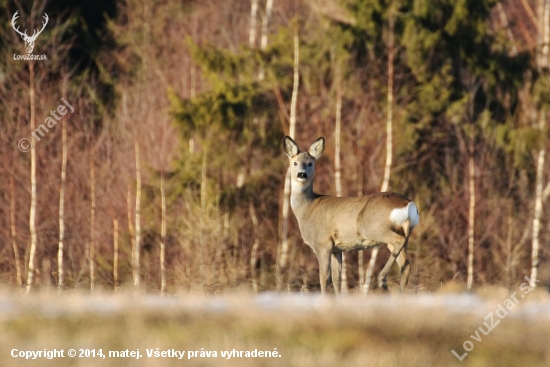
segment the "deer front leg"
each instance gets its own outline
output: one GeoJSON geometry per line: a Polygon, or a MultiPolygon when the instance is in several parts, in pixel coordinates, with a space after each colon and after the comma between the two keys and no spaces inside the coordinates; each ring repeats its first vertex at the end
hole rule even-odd
{"type": "Polygon", "coordinates": [[[342,258],[342,252],[332,252],[331,257],[331,265],[332,281],[334,288],[335,292],[337,295],[340,293],[341,287],[341,280],[342,258]]]}
{"type": "Polygon", "coordinates": [[[317,254],[319,265],[319,273],[321,289],[321,293],[324,294],[328,285],[331,263],[331,248],[325,249],[318,249],[317,254]]]}

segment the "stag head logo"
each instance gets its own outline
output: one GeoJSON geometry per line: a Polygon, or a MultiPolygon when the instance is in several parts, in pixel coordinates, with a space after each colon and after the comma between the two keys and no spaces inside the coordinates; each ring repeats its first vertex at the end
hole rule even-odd
{"type": "Polygon", "coordinates": [[[45,28],[47,24],[49,19],[45,12],[43,17],[45,21],[44,20],[42,28],[38,31],[34,29],[32,36],[27,36],[27,29],[23,32],[19,31],[19,25],[16,29],[16,19],[19,18],[18,11],[12,16],[12,26],[15,31],[22,37],[25,43],[25,47],[28,54],[31,54],[34,48],[35,42],[37,38],[45,28]]]}

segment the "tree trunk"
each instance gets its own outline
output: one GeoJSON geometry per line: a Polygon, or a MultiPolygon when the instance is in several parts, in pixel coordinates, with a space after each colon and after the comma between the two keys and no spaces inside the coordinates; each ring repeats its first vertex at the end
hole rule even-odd
{"type": "Polygon", "coordinates": [[[341,164],[340,160],[341,140],[341,108],[342,98],[341,93],[340,86],[338,86],[337,94],[336,111],[335,134],[335,181],[336,197],[342,197],[341,176],[341,164]]]}
{"type": "Polygon", "coordinates": [[[132,184],[128,183],[127,196],[127,210],[128,224],[128,228],[130,236],[131,243],[132,263],[131,262],[132,268],[134,267],[134,263],[133,259],[135,250],[135,229],[133,224],[132,207],[132,194],[131,185],[132,184]]]}
{"type": "MultiPolygon", "coordinates": [[[[542,214],[544,201],[547,195],[543,194],[543,181],[545,157],[546,150],[545,145],[546,141],[543,139],[538,155],[537,164],[535,190],[535,196],[532,245],[530,286],[534,288],[536,285],[538,273],[540,242],[539,244],[540,221],[542,214]]],[[[537,62],[539,70],[548,70],[549,64],[550,20],[550,1],[546,0],[539,0],[538,6],[539,22],[539,29],[537,62]]],[[[546,124],[547,115],[543,105],[538,116],[538,128],[543,136],[546,124]]]]}
{"type": "Polygon", "coordinates": [[[89,255],[90,277],[90,290],[93,291],[95,284],[96,273],[95,255],[96,249],[95,236],[96,206],[96,192],[95,175],[95,171],[94,154],[93,149],[91,146],[90,157],[90,177],[91,201],[90,224],[90,240],[89,255]]]}
{"type": "Polygon", "coordinates": [[[550,29],[549,31],[550,23],[550,2],[547,0],[539,0],[537,8],[538,16],[538,47],[537,64],[540,69],[548,68],[549,64],[549,55],[550,29]]]}
{"type": "Polygon", "coordinates": [[[543,35],[542,54],[543,56],[542,63],[547,70],[550,66],[550,54],[549,50],[550,44],[550,0],[544,0],[544,13],[542,17],[543,27],[543,35]]]}
{"type": "MultiPolygon", "coordinates": [[[[59,211],[59,239],[57,259],[58,261],[58,289],[62,290],[64,286],[64,266],[63,262],[64,252],[64,238],[65,234],[64,207],[66,175],[67,159],[67,135],[66,118],[62,118],[62,153],[61,176],[60,188],[59,211]]],[[[67,86],[68,76],[63,74],[62,89],[62,95],[65,97],[67,93],[67,86]]]]}
{"type": "MultiPolygon", "coordinates": [[[[341,174],[341,164],[340,160],[341,140],[341,110],[342,100],[341,83],[338,70],[336,71],[337,77],[336,76],[337,90],[336,112],[335,135],[335,179],[336,197],[342,197],[341,174]]],[[[341,285],[341,293],[348,293],[347,271],[346,258],[345,253],[342,253],[341,285]]]]}
{"type": "Polygon", "coordinates": [[[259,292],[258,285],[258,280],[256,268],[257,253],[259,246],[259,230],[258,232],[259,223],[257,215],[256,215],[253,203],[249,203],[249,210],[251,219],[253,224],[254,242],[251,252],[250,267],[251,274],[252,280],[253,292],[259,292]]]}
{"type": "Polygon", "coordinates": [[[256,36],[256,20],[257,16],[258,4],[259,0],[251,0],[252,4],[251,5],[250,22],[249,35],[249,44],[250,48],[254,48],[255,44],[256,36]]]}
{"type": "Polygon", "coordinates": [[[113,271],[114,289],[115,293],[118,289],[118,251],[119,253],[118,244],[118,221],[117,219],[113,219],[113,252],[113,271]]]}
{"type": "Polygon", "coordinates": [[[141,184],[140,161],[139,144],[135,136],[135,153],[136,175],[136,190],[135,213],[135,238],[134,243],[132,264],[133,272],[133,281],[136,288],[140,286],[140,241],[141,237],[140,228],[140,213],[141,191],[141,184]]]}
{"type": "Polygon", "coordinates": [[[58,256],[58,288],[61,290],[64,286],[64,268],[63,264],[64,250],[64,240],[65,232],[64,211],[65,186],[66,178],[67,156],[67,141],[66,120],[64,117],[62,120],[62,156],[61,177],[60,188],[59,211],[59,241],[57,258],[58,256]]]}
{"type": "Polygon", "coordinates": [[[388,56],[388,78],[387,85],[388,83],[387,102],[387,130],[386,153],[386,159],[383,183],[381,189],[382,192],[388,191],[389,187],[391,169],[393,157],[393,143],[392,139],[393,121],[393,73],[394,48],[393,25],[392,21],[390,29],[389,49],[388,56]]]}
{"type": "Polygon", "coordinates": [[[508,206],[507,237],[506,238],[506,287],[509,292],[511,291],[512,277],[512,271],[513,255],[512,250],[513,252],[512,246],[514,223],[512,204],[510,203],[508,206]]]}
{"type": "Polygon", "coordinates": [[[267,37],[268,29],[271,17],[273,5],[273,0],[267,0],[266,3],[265,13],[262,22],[261,46],[261,50],[265,50],[267,46],[267,37]]]}
{"type": "Polygon", "coordinates": [[[291,101],[290,116],[289,135],[293,140],[295,136],[296,118],[296,111],[298,94],[299,86],[299,38],[297,25],[294,30],[294,39],[293,37],[294,45],[294,54],[293,77],[293,89],[291,101]]]}
{"type": "MultiPolygon", "coordinates": [[[[538,274],[539,258],[539,251],[540,247],[539,236],[541,226],[540,224],[543,208],[543,181],[545,157],[546,150],[544,146],[539,151],[537,161],[535,189],[535,195],[534,214],[532,227],[533,233],[532,238],[532,242],[530,286],[535,288],[538,274]]],[[[541,132],[544,130],[546,119],[546,115],[544,111],[539,111],[539,124],[538,126],[541,132]]]]}
{"type": "Polygon", "coordinates": [[[469,193],[470,199],[469,203],[468,236],[468,265],[467,288],[470,292],[473,284],[474,270],[474,241],[475,209],[475,202],[476,198],[475,187],[475,164],[473,148],[473,136],[471,136],[470,148],[469,165],[469,193]]]}
{"type": "MultiPolygon", "coordinates": [[[[385,192],[389,190],[389,185],[393,153],[392,139],[393,107],[394,59],[394,35],[395,17],[390,13],[389,25],[388,56],[387,103],[387,127],[386,154],[386,161],[385,165],[383,183],[382,182],[381,192],[385,192]]],[[[371,256],[365,277],[364,288],[364,293],[368,293],[372,286],[372,279],[377,257],[379,251],[379,247],[372,248],[371,256]]],[[[393,13],[392,8],[388,12],[393,13]]]]}
{"type": "MultiPolygon", "coordinates": [[[[285,268],[288,255],[288,227],[290,207],[290,192],[291,188],[290,181],[290,168],[288,168],[286,176],[284,190],[282,219],[283,223],[282,228],[282,241],[280,257],[278,280],[278,289],[279,291],[282,284],[281,274],[281,270],[285,268]]],[[[293,88],[290,111],[290,121],[289,136],[294,140],[296,120],[296,110],[299,85],[299,41],[297,25],[294,31],[294,65],[293,88]]]]}
{"type": "MultiPolygon", "coordinates": [[[[363,292],[364,287],[365,275],[364,260],[365,250],[358,250],[358,264],[359,286],[357,290],[358,293],[363,292]]],[[[363,173],[362,160],[360,155],[358,155],[357,170],[357,196],[362,198],[363,194],[363,173]]],[[[362,120],[361,117],[363,113],[363,107],[357,120],[357,130],[356,128],[357,136],[357,140],[358,142],[361,135],[361,126],[360,124],[362,120]]]]}
{"type": "Polygon", "coordinates": [[[355,290],[359,293],[362,292],[364,285],[365,274],[364,267],[364,250],[359,250],[358,253],[358,266],[359,286],[357,290],[355,290]]]}
{"type": "Polygon", "coordinates": [[[165,193],[164,170],[161,173],[161,220],[161,230],[160,253],[160,259],[161,281],[161,293],[164,293],[166,290],[166,285],[165,262],[165,256],[166,234],[166,198],[165,193]]]}
{"type": "MultiPolygon", "coordinates": [[[[28,294],[33,284],[35,268],[35,260],[37,243],[36,220],[36,204],[37,200],[36,181],[36,148],[35,144],[31,144],[31,170],[30,174],[31,184],[31,199],[29,221],[29,226],[31,241],[30,245],[28,270],[26,286],[26,292],[28,294]]],[[[35,129],[35,97],[34,74],[34,62],[29,60],[30,88],[30,126],[31,134],[35,129]]],[[[31,137],[33,143],[35,141],[34,137],[31,137]]]]}
{"type": "Polygon", "coordinates": [[[201,286],[204,290],[205,283],[205,279],[204,272],[205,262],[204,255],[206,244],[204,239],[205,225],[206,227],[205,220],[206,213],[207,177],[206,171],[207,165],[207,152],[206,147],[203,152],[201,171],[200,197],[201,207],[199,228],[200,240],[200,247],[199,251],[200,265],[199,269],[201,286]]]}
{"type": "MultiPolygon", "coordinates": [[[[273,0],[266,0],[266,8],[264,16],[262,20],[261,46],[260,47],[263,52],[267,48],[267,37],[268,29],[271,17],[272,10],[273,4],[273,0]]],[[[258,78],[260,81],[264,79],[265,73],[262,66],[260,69],[258,78]]]]}
{"type": "MultiPolygon", "coordinates": [[[[259,246],[259,238],[258,221],[253,204],[249,203],[249,208],[254,230],[254,243],[252,247],[250,263],[253,288],[254,292],[258,292],[258,282],[256,268],[257,253],[259,246]]],[[[261,40],[260,46],[261,50],[265,50],[267,46],[267,36],[268,28],[271,17],[273,2],[273,0],[267,0],[266,3],[265,13],[262,19],[261,40]]],[[[265,75],[263,67],[260,67],[258,78],[260,81],[264,79],[265,75]]],[[[253,6],[258,3],[258,0],[253,0],[253,6]]],[[[250,41],[251,47],[254,47],[254,42],[250,41]]],[[[252,31],[252,20],[251,22],[251,33],[252,31]]],[[[288,233],[288,229],[286,229],[286,233],[288,233]]],[[[286,188],[286,181],[285,186],[286,188]]]]}
{"type": "Polygon", "coordinates": [[[14,259],[16,271],[16,280],[18,287],[22,288],[23,284],[21,264],[20,256],[16,238],[17,238],[16,225],[16,219],[15,212],[16,208],[15,189],[13,174],[13,168],[10,173],[9,183],[10,195],[10,215],[11,237],[12,246],[14,253],[14,259]]]}

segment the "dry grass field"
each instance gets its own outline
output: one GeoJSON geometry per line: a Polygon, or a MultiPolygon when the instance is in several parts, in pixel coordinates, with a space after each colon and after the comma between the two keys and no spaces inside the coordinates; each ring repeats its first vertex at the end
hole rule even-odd
{"type": "Polygon", "coordinates": [[[506,315],[498,306],[511,306],[507,292],[493,291],[480,294],[448,293],[412,295],[350,295],[338,298],[316,294],[235,294],[208,296],[193,294],[164,296],[121,292],[117,294],[44,293],[25,296],[6,291],[0,293],[0,366],[7,366],[203,366],[532,366],[550,366],[548,339],[550,335],[550,298],[546,292],[516,293],[517,304],[506,315]],[[63,357],[31,359],[40,352],[55,350],[63,350],[63,357]],[[77,355],[68,357],[69,349],[74,349],[77,355]],[[485,335],[480,330],[487,331],[491,323],[494,328],[485,335]],[[463,357],[462,361],[453,355],[452,350],[463,357]],[[464,345],[472,350],[465,356],[464,345]],[[261,351],[269,357],[258,357],[261,351]]]}

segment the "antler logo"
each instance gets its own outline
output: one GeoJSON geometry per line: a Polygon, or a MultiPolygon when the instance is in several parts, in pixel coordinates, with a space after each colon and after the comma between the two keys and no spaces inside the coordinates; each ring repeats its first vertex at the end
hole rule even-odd
{"type": "Polygon", "coordinates": [[[25,46],[28,54],[31,54],[34,48],[35,42],[38,36],[43,31],[47,24],[49,19],[45,12],[43,17],[45,20],[43,23],[42,29],[40,31],[34,30],[32,36],[27,36],[27,30],[24,32],[19,31],[19,26],[16,27],[15,23],[17,18],[19,18],[18,11],[12,16],[12,26],[15,31],[22,37],[25,43],[25,46]]]}

